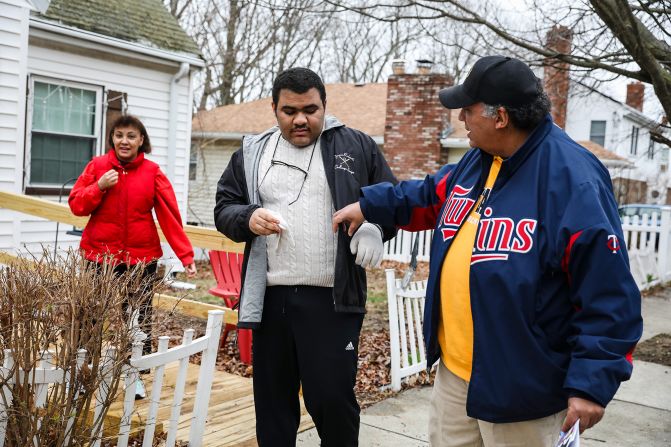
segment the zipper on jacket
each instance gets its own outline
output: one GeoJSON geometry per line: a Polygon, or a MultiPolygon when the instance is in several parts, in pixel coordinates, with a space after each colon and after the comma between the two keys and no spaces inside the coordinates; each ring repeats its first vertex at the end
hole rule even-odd
{"type": "MultiPolygon", "coordinates": [[[[482,207],[489,197],[491,193],[491,189],[483,186],[483,190],[479,193],[477,197],[478,197],[470,207],[464,219],[460,224],[452,239],[453,243],[463,226],[472,212],[478,200],[482,197],[482,199],[476,210],[481,216],[482,207]]],[[[427,361],[427,374],[429,374],[431,369],[433,365],[429,365],[427,361]]],[[[440,306],[441,303],[440,295],[437,301],[440,306]]],[[[449,247],[443,258],[443,263],[449,249],[449,247]]],[[[442,262],[441,264],[441,271],[442,269],[442,262]]],[[[439,312],[440,312],[440,307],[438,308],[439,312]]],[[[428,343],[426,349],[428,350],[428,343]]],[[[477,227],[476,232],[477,234],[477,227]]],[[[428,361],[428,355],[427,358],[428,361]]],[[[450,247],[451,247],[451,242],[450,247]]]]}

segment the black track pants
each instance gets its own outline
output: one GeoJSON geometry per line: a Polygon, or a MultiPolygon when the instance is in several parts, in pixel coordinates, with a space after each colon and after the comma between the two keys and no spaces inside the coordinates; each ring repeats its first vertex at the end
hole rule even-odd
{"type": "Polygon", "coordinates": [[[356,378],[359,336],[364,314],[335,313],[331,288],[303,286],[276,286],[267,288],[261,325],[253,334],[253,377],[257,439],[260,447],[292,447],[296,445],[296,437],[300,419],[299,388],[302,383],[305,404],[316,426],[323,447],[346,447],[358,445],[359,418],[360,410],[353,390],[356,378]]]}

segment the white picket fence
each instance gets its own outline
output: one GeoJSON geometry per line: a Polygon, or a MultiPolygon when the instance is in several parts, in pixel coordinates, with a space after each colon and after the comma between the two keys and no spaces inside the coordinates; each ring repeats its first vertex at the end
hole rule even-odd
{"type": "Polygon", "coordinates": [[[665,209],[659,214],[636,216],[626,216],[623,220],[622,225],[632,273],[640,289],[644,290],[651,287],[671,280],[671,266],[669,262],[671,231],[671,210],[665,209]]]}
{"type": "Polygon", "coordinates": [[[426,280],[409,283],[405,289],[402,288],[401,279],[395,278],[395,269],[386,269],[386,274],[388,301],[390,346],[391,352],[391,389],[398,392],[401,388],[401,379],[419,373],[427,368],[426,353],[423,335],[423,320],[426,286],[426,280]]]}
{"type": "Polygon", "coordinates": [[[433,234],[433,230],[429,230],[418,232],[410,232],[403,230],[399,230],[396,237],[386,242],[384,248],[383,260],[395,261],[405,263],[409,263],[411,259],[412,248],[414,243],[415,238],[419,236],[418,261],[429,261],[431,242],[433,234]]]}
{"type": "MultiPolygon", "coordinates": [[[[158,352],[142,356],[142,339],[144,334],[137,338],[134,344],[129,366],[125,368],[125,388],[123,410],[119,430],[117,447],[126,447],[128,443],[135,400],[136,382],[139,378],[139,370],[154,369],[152,389],[148,411],[145,421],[143,447],[152,447],[166,364],[180,362],[172,403],[166,443],[167,447],[174,447],[185,387],[189,357],[202,352],[200,370],[190,424],[189,447],[201,447],[204,433],[224,312],[220,310],[208,311],[208,321],[205,335],[194,340],[192,328],[185,330],[181,345],[168,349],[169,336],[161,336],[158,340],[158,352]]],[[[5,398],[0,400],[0,447],[4,445],[7,420],[7,411],[2,402],[11,403],[11,392],[9,388],[14,382],[16,376],[34,384],[35,406],[41,409],[46,405],[49,385],[57,383],[70,383],[70,373],[52,363],[52,353],[46,352],[37,368],[29,371],[14,372],[11,351],[5,350],[4,365],[0,369],[0,382],[6,385],[0,390],[5,398]]],[[[94,421],[98,420],[101,409],[100,403],[106,400],[111,371],[110,360],[115,358],[115,348],[111,347],[103,354],[102,381],[95,394],[94,421]]],[[[102,423],[100,427],[92,436],[91,445],[95,447],[101,446],[102,423]]],[[[85,361],[86,351],[79,350],[77,365],[80,370],[85,361]]],[[[67,422],[67,427],[73,426],[75,415],[67,422]]]]}

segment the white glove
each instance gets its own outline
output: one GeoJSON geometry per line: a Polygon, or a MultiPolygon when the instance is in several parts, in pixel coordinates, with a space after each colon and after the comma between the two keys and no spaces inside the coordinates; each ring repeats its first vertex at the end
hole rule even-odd
{"type": "Polygon", "coordinates": [[[364,222],[353,236],[350,245],[350,250],[356,257],[355,263],[363,268],[370,267],[379,267],[382,259],[384,248],[381,230],[376,225],[366,222],[364,222]]]}

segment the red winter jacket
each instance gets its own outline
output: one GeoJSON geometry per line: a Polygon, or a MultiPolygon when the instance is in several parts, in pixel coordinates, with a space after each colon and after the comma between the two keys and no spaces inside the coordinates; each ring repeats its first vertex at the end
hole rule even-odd
{"type": "Polygon", "coordinates": [[[131,264],[156,260],[162,256],[160,241],[152,213],[153,208],[159,223],[170,245],[183,264],[187,265],[193,263],[194,251],[183,229],[175,195],[170,183],[157,164],[146,159],[143,153],[139,153],[136,159],[124,165],[119,162],[114,151],[110,150],[106,155],[95,157],[86,167],[75,184],[69,196],[69,205],[73,213],[78,216],[91,216],[83,233],[80,245],[85,257],[92,261],[101,262],[104,255],[112,255],[116,261],[131,264]],[[100,177],[111,169],[115,169],[119,174],[119,182],[104,192],[100,190],[97,183],[100,177]]]}

